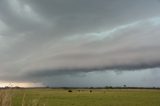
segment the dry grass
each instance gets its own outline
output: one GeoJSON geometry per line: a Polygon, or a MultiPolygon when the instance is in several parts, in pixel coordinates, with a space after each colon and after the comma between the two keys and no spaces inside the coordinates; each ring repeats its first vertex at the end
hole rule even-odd
{"type": "MultiPolygon", "coordinates": [[[[0,106],[12,106],[12,100],[13,94],[12,90],[1,90],[0,93],[0,106]]],[[[26,97],[26,95],[24,92],[21,104],[21,106],[39,106],[40,100],[40,98],[35,99],[31,100],[30,104],[29,102],[28,104],[26,100],[25,101],[26,97]]],[[[45,106],[45,105],[46,104],[42,105],[45,106]]]]}
{"type": "Polygon", "coordinates": [[[11,106],[12,104],[11,105],[12,101],[12,95],[11,91],[7,90],[2,90],[4,91],[0,91],[0,106],[11,106]]]}

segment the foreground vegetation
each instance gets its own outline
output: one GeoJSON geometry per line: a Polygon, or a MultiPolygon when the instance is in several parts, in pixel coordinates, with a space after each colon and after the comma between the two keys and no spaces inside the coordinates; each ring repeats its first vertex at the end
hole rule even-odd
{"type": "Polygon", "coordinates": [[[70,90],[65,89],[11,89],[9,90],[0,90],[0,106],[160,106],[160,90],[156,90],[148,89],[149,90],[142,89],[144,90],[136,89],[91,89],[93,90],[87,89],[77,89],[71,90],[68,92],[70,90]]]}

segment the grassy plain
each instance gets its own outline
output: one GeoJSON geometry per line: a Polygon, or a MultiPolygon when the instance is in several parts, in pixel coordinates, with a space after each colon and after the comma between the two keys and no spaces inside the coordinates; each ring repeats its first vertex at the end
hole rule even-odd
{"type": "Polygon", "coordinates": [[[72,90],[72,92],[68,92],[68,90],[62,89],[17,89],[11,90],[1,90],[0,93],[0,106],[160,106],[160,90],[156,90],[148,89],[150,90],[140,89],[92,89],[91,93],[89,89],[80,89],[82,90],[76,89],[72,90]]]}

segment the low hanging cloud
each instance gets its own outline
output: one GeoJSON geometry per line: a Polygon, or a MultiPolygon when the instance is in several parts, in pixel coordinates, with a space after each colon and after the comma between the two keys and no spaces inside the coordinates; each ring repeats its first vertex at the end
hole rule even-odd
{"type": "Polygon", "coordinates": [[[160,17],[159,13],[160,7],[160,2],[157,0],[133,0],[111,0],[98,0],[87,1],[85,0],[50,0],[1,0],[0,5],[0,73],[1,71],[0,80],[19,80],[26,81],[30,79],[35,79],[39,77],[51,77],[57,75],[96,71],[109,70],[136,70],[156,68],[160,68],[160,35],[160,17]]]}

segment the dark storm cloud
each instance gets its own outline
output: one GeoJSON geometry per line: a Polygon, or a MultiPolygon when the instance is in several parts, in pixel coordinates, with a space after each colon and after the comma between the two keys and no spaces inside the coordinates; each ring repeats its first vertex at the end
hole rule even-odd
{"type": "Polygon", "coordinates": [[[102,67],[96,68],[98,67],[92,68],[80,68],[66,69],[68,68],[60,69],[45,69],[36,71],[36,70],[33,71],[29,73],[27,73],[25,74],[29,77],[35,78],[44,77],[50,77],[60,75],[75,75],[81,73],[85,73],[97,71],[105,71],[107,70],[112,71],[110,70],[114,71],[113,70],[116,72],[117,71],[125,72],[124,71],[139,70],[151,68],[160,68],[160,61],[159,63],[157,62],[158,63],[149,64],[145,64],[131,65],[117,66],[113,65],[115,66],[102,67]]]}
{"type": "Polygon", "coordinates": [[[108,28],[112,28],[116,26],[117,25],[123,24],[137,20],[148,18],[151,16],[158,16],[159,9],[159,3],[158,1],[142,0],[141,1],[137,0],[134,1],[130,0],[99,0],[101,1],[94,0],[90,1],[90,0],[61,0],[23,0],[23,3],[28,3],[37,13],[38,14],[44,18],[55,24],[56,26],[53,30],[58,33],[62,33],[62,35],[75,34],[80,33],[82,34],[87,32],[91,32],[95,30],[98,31],[104,30],[108,28]],[[149,7],[155,7],[153,8],[147,8],[149,7]]]}
{"type": "Polygon", "coordinates": [[[1,71],[0,80],[18,80],[29,81],[29,79],[35,79],[39,77],[51,77],[57,75],[65,75],[104,70],[135,70],[159,67],[160,59],[159,55],[160,51],[160,30],[160,17],[159,13],[160,9],[160,2],[157,0],[88,0],[1,0],[0,5],[0,73],[1,71]],[[18,78],[17,76],[24,76],[18,78]]]}

